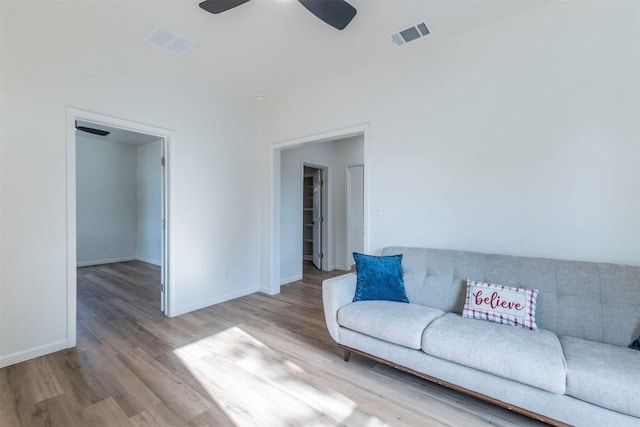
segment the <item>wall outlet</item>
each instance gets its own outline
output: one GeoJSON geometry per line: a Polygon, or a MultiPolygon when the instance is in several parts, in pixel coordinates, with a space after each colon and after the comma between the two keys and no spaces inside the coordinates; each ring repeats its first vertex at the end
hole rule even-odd
{"type": "Polygon", "coordinates": [[[382,216],[382,209],[380,204],[372,204],[370,210],[370,215],[373,216],[382,216]]]}

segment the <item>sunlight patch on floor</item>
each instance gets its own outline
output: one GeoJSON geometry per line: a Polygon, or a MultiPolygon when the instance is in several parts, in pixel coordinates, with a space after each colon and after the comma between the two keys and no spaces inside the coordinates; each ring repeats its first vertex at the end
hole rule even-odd
{"type": "Polygon", "coordinates": [[[217,404],[236,425],[277,425],[282,426],[305,425],[329,425],[354,423],[371,426],[385,425],[384,421],[370,415],[359,412],[355,403],[345,395],[317,386],[314,380],[316,374],[306,371],[293,361],[289,360],[240,328],[236,326],[174,350],[175,353],[217,404]]]}

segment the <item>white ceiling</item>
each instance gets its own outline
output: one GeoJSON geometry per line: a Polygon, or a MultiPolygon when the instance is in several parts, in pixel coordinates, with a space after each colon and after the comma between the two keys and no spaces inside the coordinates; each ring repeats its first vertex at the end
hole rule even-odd
{"type": "Polygon", "coordinates": [[[109,135],[101,136],[78,130],[76,130],[76,134],[82,136],[101,140],[107,142],[117,142],[137,146],[146,144],[160,139],[159,137],[125,130],[111,127],[109,126],[82,121],[77,121],[77,126],[83,126],[96,129],[103,130],[110,132],[109,135]]]}
{"type": "Polygon", "coordinates": [[[428,54],[428,47],[461,33],[541,4],[543,0],[443,0],[348,0],[359,11],[351,23],[344,31],[339,31],[320,21],[295,0],[254,0],[222,14],[210,14],[198,7],[199,0],[81,0],[71,1],[49,0],[45,2],[17,2],[34,9],[27,18],[37,22],[38,37],[56,38],[57,42],[72,46],[78,55],[122,58],[151,67],[160,67],[177,77],[198,81],[223,92],[250,97],[260,93],[269,97],[372,66],[379,62],[400,61],[409,56],[428,54]],[[184,56],[176,56],[141,41],[152,26],[160,26],[196,43],[197,47],[184,56]],[[431,32],[430,36],[401,47],[394,46],[389,39],[390,34],[423,21],[427,23],[431,32]]]}

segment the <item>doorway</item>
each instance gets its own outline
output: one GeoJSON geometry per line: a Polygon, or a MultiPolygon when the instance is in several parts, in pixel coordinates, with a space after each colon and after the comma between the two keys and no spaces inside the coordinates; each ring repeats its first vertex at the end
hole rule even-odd
{"type": "Polygon", "coordinates": [[[175,136],[173,131],[68,107],[67,112],[67,278],[68,297],[67,336],[68,347],[76,346],[77,266],[103,264],[110,262],[138,260],[145,263],[155,264],[159,272],[159,294],[156,305],[158,311],[170,316],[173,297],[170,285],[169,228],[169,149],[175,136]],[[114,206],[107,207],[106,201],[96,197],[92,199],[85,182],[79,182],[82,156],[90,158],[97,170],[90,171],[96,179],[101,174],[111,175],[111,184],[118,182],[120,190],[112,188],[114,206]],[[96,222],[111,208],[124,216],[124,212],[128,212],[128,223],[117,229],[112,224],[103,228],[96,222]],[[135,233],[131,232],[132,210],[142,229],[155,229],[155,233],[135,233]],[[131,195],[142,189],[151,187],[158,189],[153,195],[145,191],[146,196],[133,201],[131,195]],[[124,177],[134,175],[133,181],[129,181],[134,190],[128,191],[121,186],[124,177]],[[98,138],[123,138],[122,134],[133,140],[128,143],[104,141],[98,138]],[[102,236],[92,243],[87,238],[87,232],[102,236]],[[132,202],[135,206],[123,207],[124,200],[132,202]],[[83,195],[89,194],[90,200],[82,199],[83,195]],[[126,240],[127,229],[132,236],[126,240]],[[86,150],[90,146],[98,150],[86,150]]]}
{"type": "MultiPolygon", "coordinates": [[[[303,249],[304,241],[308,239],[303,237],[305,228],[311,229],[313,223],[303,219],[303,192],[301,174],[304,178],[304,166],[314,166],[321,165],[326,168],[323,176],[324,188],[322,230],[321,244],[324,248],[321,265],[322,271],[343,270],[348,271],[351,267],[348,239],[347,208],[347,194],[346,181],[348,172],[347,165],[365,164],[365,143],[368,133],[368,126],[361,126],[356,128],[324,134],[280,144],[272,147],[273,187],[271,209],[272,215],[269,288],[262,291],[272,294],[278,293],[281,285],[297,281],[303,278],[305,264],[304,255],[309,259],[309,253],[303,249]]],[[[363,252],[367,246],[366,218],[364,218],[361,248],[363,252]]],[[[363,195],[366,200],[366,192],[362,191],[363,195]]],[[[367,180],[363,177],[363,183],[367,180]]]]}
{"type": "MultiPolygon", "coordinates": [[[[162,138],[85,121],[76,121],[76,219],[77,265],[86,273],[87,267],[136,261],[162,268],[162,168],[162,138]]],[[[153,283],[146,298],[156,310],[164,311],[160,270],[155,270],[148,281],[153,283]]],[[[90,271],[102,271],[106,276],[107,271],[103,268],[90,271]]]]}
{"type": "MultiPolygon", "coordinates": [[[[322,270],[324,254],[323,246],[324,212],[324,184],[325,168],[316,167],[312,165],[304,164],[303,169],[303,200],[302,204],[303,208],[303,231],[302,235],[303,259],[304,262],[311,262],[316,269],[322,270]]],[[[303,276],[305,270],[303,266],[303,276]]]]}

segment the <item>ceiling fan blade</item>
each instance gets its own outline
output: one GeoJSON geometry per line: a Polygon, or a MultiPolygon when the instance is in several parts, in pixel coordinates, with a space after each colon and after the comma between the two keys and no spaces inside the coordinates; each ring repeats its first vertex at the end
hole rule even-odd
{"type": "Polygon", "coordinates": [[[245,3],[250,0],[205,0],[199,4],[200,7],[210,13],[215,14],[221,13],[236,7],[245,3]]]}
{"type": "Polygon", "coordinates": [[[344,29],[351,21],[355,17],[357,10],[344,0],[298,0],[301,4],[317,17],[328,24],[339,30],[344,29]]]}

